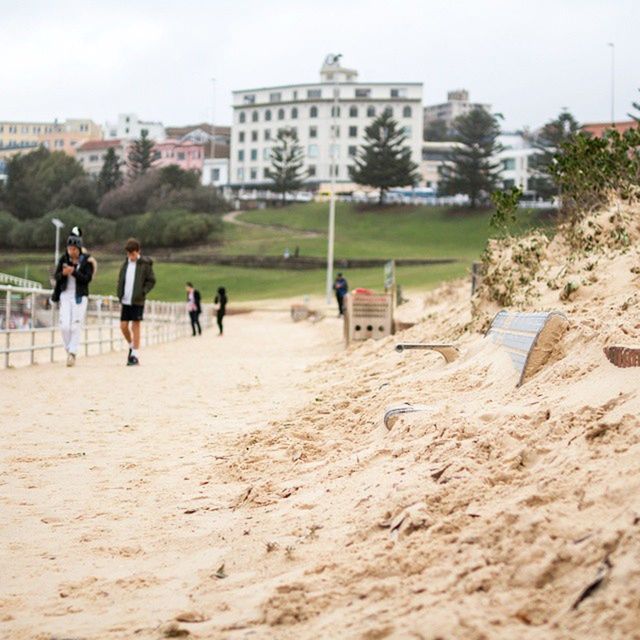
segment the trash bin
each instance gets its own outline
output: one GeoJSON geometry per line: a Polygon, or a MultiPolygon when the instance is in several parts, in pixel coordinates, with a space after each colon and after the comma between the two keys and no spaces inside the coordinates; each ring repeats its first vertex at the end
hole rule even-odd
{"type": "Polygon", "coordinates": [[[357,289],[347,294],[345,302],[345,337],[347,345],[353,341],[360,341],[368,339],[379,339],[391,335],[393,330],[393,302],[391,293],[378,293],[366,290],[357,289]]]}

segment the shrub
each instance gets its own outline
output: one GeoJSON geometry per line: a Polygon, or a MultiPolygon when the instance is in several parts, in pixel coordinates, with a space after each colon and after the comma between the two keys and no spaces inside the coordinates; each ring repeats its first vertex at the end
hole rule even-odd
{"type": "Polygon", "coordinates": [[[0,211],[0,247],[9,248],[12,246],[11,241],[11,236],[15,227],[19,224],[19,221],[7,211],[0,211]]]}
{"type": "Polygon", "coordinates": [[[52,209],[60,209],[72,206],[80,207],[89,211],[93,214],[97,213],[98,201],[98,195],[96,182],[91,178],[87,176],[78,176],[62,187],[52,200],[52,209]]]}
{"type": "Polygon", "coordinates": [[[160,173],[156,171],[149,171],[134,181],[112,190],[104,195],[98,208],[98,215],[113,219],[117,219],[129,215],[139,214],[147,210],[148,201],[158,189],[161,182],[160,173]]]}

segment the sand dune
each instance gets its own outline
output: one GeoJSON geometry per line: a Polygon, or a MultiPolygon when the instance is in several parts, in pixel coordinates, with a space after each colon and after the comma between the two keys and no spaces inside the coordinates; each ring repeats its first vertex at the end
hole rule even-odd
{"type": "Polygon", "coordinates": [[[491,314],[492,304],[477,305],[473,321],[467,282],[413,298],[402,314],[420,322],[400,336],[407,341],[453,340],[461,347],[461,358],[448,366],[436,353],[395,353],[395,337],[342,349],[338,320],[293,324],[285,314],[259,313],[230,318],[229,336],[219,341],[213,335],[148,349],[139,371],[123,368],[120,354],[86,359],[70,372],[50,365],[2,373],[3,427],[1,494],[3,506],[0,629],[9,638],[162,638],[186,634],[198,638],[385,638],[463,639],[640,638],[640,368],[615,368],[602,354],[606,344],[640,345],[640,254],[635,234],[630,249],[600,251],[595,267],[587,259],[567,261],[561,247],[550,245],[527,308],[564,310],[571,327],[545,368],[519,388],[508,358],[471,329],[479,313],[491,314]],[[404,399],[431,405],[431,412],[402,416],[389,432],[381,422],[385,406],[404,399]],[[562,288],[548,282],[559,267],[582,284],[562,301],[562,288]]]}

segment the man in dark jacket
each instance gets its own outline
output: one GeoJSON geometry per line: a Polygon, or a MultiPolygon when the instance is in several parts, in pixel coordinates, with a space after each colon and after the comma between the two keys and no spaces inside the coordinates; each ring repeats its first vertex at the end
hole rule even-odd
{"type": "Polygon", "coordinates": [[[117,294],[122,306],[120,327],[123,335],[129,346],[127,366],[139,365],[138,353],[140,345],[140,323],[143,319],[144,307],[146,296],[153,288],[156,281],[153,269],[153,261],[149,258],[141,255],[141,247],[139,241],[130,237],[125,246],[127,257],[120,270],[117,287],[117,294]]]}
{"type": "Polygon", "coordinates": [[[187,300],[187,308],[190,318],[192,330],[192,335],[196,337],[196,329],[199,336],[202,333],[199,321],[199,316],[201,313],[201,299],[200,292],[195,288],[191,282],[186,282],[187,300]]]}

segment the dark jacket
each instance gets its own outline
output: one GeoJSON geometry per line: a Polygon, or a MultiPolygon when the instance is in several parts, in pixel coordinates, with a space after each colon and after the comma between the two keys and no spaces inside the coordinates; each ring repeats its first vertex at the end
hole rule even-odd
{"type": "Polygon", "coordinates": [[[76,283],[76,301],[80,302],[81,297],[89,295],[89,284],[92,279],[94,271],[95,261],[89,254],[81,253],[73,275],[71,276],[63,276],[62,271],[63,265],[72,264],[71,259],[67,252],[59,259],[54,276],[55,280],[55,285],[52,299],[55,303],[59,301],[61,292],[66,290],[68,279],[70,277],[75,277],[76,283]]]}
{"type": "Polygon", "coordinates": [[[226,311],[226,305],[228,300],[226,294],[222,293],[224,294],[219,294],[215,296],[214,303],[219,305],[218,311],[218,315],[225,315],[226,311]]]}
{"type": "MultiPolygon", "coordinates": [[[[153,269],[153,263],[152,259],[146,256],[140,256],[137,260],[131,304],[136,305],[144,305],[146,296],[151,291],[155,285],[156,281],[153,269]]],[[[127,270],[128,260],[126,258],[120,269],[117,287],[117,295],[120,301],[124,295],[126,268],[127,270]]]]}
{"type": "MultiPolygon", "coordinates": [[[[200,290],[194,289],[194,303],[196,307],[196,312],[200,315],[202,311],[201,308],[201,295],[199,291],[200,290]]],[[[189,300],[189,296],[187,292],[187,301],[189,300]]]]}

